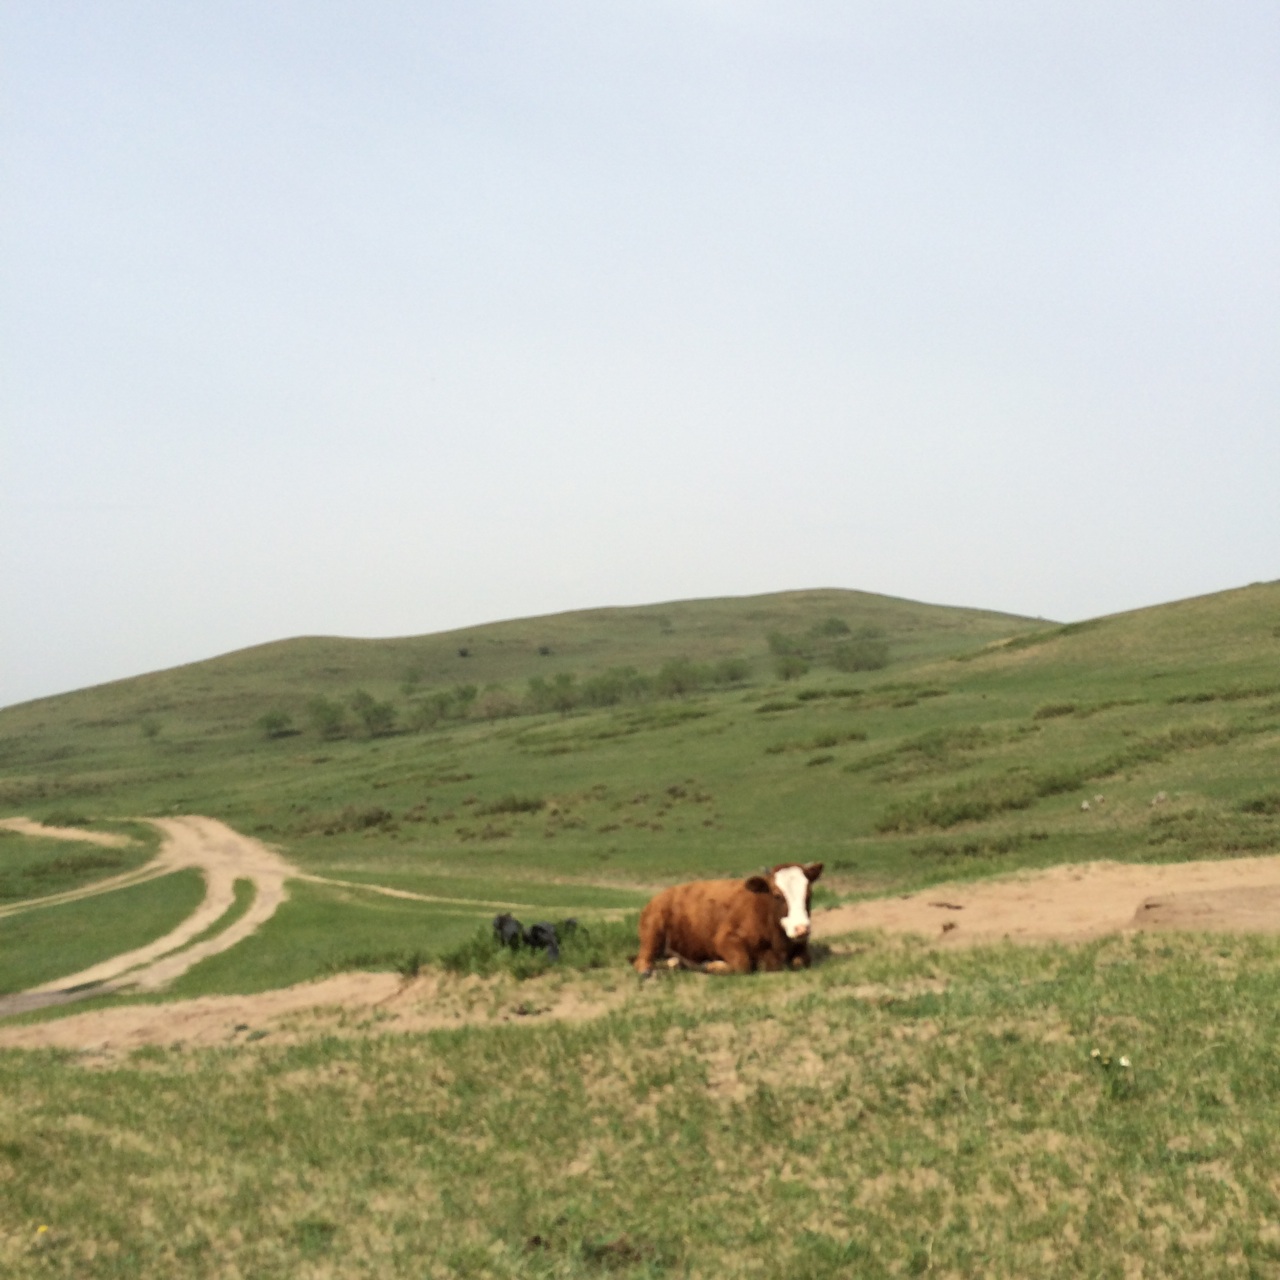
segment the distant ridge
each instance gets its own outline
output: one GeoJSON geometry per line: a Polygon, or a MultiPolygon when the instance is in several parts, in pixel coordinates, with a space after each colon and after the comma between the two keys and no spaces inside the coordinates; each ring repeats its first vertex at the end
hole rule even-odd
{"type": "Polygon", "coordinates": [[[766,651],[765,637],[771,631],[802,631],[834,616],[854,627],[874,626],[891,635],[900,657],[916,658],[981,645],[993,639],[1054,624],[1003,612],[930,604],[850,589],[822,588],[744,596],[681,600],[636,606],[605,606],[486,623],[416,636],[385,638],[302,636],[265,642],[202,660],[0,708],[0,714],[34,706],[48,710],[65,699],[154,700],[159,695],[185,698],[214,691],[211,680],[229,690],[266,679],[315,692],[355,683],[380,686],[404,681],[412,672],[421,685],[459,682],[500,683],[571,668],[584,673],[619,665],[651,666],[677,655],[699,660],[766,651]]]}

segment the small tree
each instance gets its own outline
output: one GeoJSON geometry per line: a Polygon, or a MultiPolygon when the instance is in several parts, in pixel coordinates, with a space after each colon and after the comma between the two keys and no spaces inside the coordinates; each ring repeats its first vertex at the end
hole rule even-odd
{"type": "Polygon", "coordinates": [[[351,706],[363,724],[370,737],[386,736],[393,732],[396,718],[396,709],[390,701],[379,701],[363,690],[358,690],[350,699],[351,706]]]}
{"type": "Polygon", "coordinates": [[[686,657],[668,660],[659,670],[654,681],[654,687],[657,694],[666,697],[682,697],[703,688],[709,681],[710,674],[707,668],[696,664],[686,657]]]}
{"type": "Polygon", "coordinates": [[[776,675],[781,679],[789,681],[804,675],[809,671],[810,666],[807,660],[797,654],[785,654],[775,658],[774,667],[776,675]]]}
{"type": "Polygon", "coordinates": [[[288,713],[278,709],[265,712],[256,723],[258,728],[267,739],[275,739],[289,736],[294,732],[292,718],[288,713]]]}
{"type": "Polygon", "coordinates": [[[343,736],[346,731],[346,721],[345,712],[341,704],[322,695],[318,695],[309,702],[307,708],[308,718],[312,726],[322,738],[331,740],[343,736]]]}
{"type": "Polygon", "coordinates": [[[886,640],[872,636],[860,636],[835,647],[831,656],[832,665],[842,672],[854,672],[880,670],[889,664],[889,644],[886,640]]]}

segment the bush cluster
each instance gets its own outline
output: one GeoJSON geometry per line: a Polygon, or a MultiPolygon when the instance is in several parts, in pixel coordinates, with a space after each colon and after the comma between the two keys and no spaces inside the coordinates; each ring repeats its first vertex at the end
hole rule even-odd
{"type": "MultiPolygon", "coordinates": [[[[358,689],[343,702],[320,694],[306,704],[306,724],[319,738],[331,740],[355,736],[374,738],[405,731],[419,732],[452,722],[558,712],[562,714],[581,708],[599,708],[683,697],[694,692],[740,685],[751,676],[751,665],[745,658],[725,658],[701,664],[684,657],[666,661],[655,673],[645,674],[631,666],[618,666],[581,680],[570,672],[530,679],[523,697],[497,685],[482,689],[473,684],[460,684],[448,689],[422,690],[415,681],[406,680],[400,688],[409,695],[401,706],[358,689]]],[[[258,717],[256,727],[268,740],[298,733],[288,712],[273,709],[258,717]]]]}
{"type": "Polygon", "coordinates": [[[804,674],[815,664],[827,665],[843,672],[855,672],[879,670],[887,666],[890,659],[890,648],[884,629],[869,623],[854,629],[842,620],[834,617],[819,623],[802,633],[789,634],[778,631],[770,633],[767,638],[769,650],[774,657],[775,674],[786,681],[804,674]]]}

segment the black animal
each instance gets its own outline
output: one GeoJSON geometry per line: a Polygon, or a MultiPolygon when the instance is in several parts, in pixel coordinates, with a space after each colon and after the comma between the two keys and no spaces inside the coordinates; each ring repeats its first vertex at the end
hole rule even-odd
{"type": "Polygon", "coordinates": [[[509,913],[496,915],[493,921],[493,929],[495,937],[499,944],[511,949],[518,949],[524,938],[523,930],[519,921],[509,913]]]}
{"type": "Polygon", "coordinates": [[[539,922],[531,926],[525,933],[524,940],[526,945],[534,949],[546,948],[547,958],[554,962],[559,960],[559,942],[555,926],[548,922],[539,922]]]}
{"type": "Polygon", "coordinates": [[[503,913],[494,917],[492,924],[495,939],[500,945],[516,951],[521,945],[540,950],[545,949],[548,959],[554,962],[560,960],[560,939],[581,927],[575,918],[569,918],[556,924],[545,922],[535,923],[526,930],[511,913],[503,913]]]}

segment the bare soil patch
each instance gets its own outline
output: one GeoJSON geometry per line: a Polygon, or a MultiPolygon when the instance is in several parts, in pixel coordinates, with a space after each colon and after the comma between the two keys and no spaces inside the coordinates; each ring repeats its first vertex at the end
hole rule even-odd
{"type": "MultiPolygon", "coordinates": [[[[386,973],[355,973],[256,995],[217,997],[89,1011],[38,1024],[0,1027],[0,1048],[54,1047],[82,1051],[88,1062],[110,1062],[142,1046],[217,1047],[267,1039],[274,1045],[325,1034],[350,1035],[404,1032],[541,1019],[586,1019],[649,996],[626,975],[553,973],[527,982],[429,973],[410,980],[386,973]]],[[[815,937],[829,939],[859,930],[919,934],[949,948],[1007,940],[1024,943],[1079,942],[1117,932],[1164,929],[1234,932],[1280,932],[1280,856],[1236,860],[1162,865],[1103,863],[1070,865],[998,880],[936,887],[901,897],[860,902],[814,913],[815,937]]],[[[869,986],[854,993],[873,1002],[884,994],[869,986]]]]}
{"type": "Polygon", "coordinates": [[[638,995],[635,982],[554,974],[520,983],[505,979],[430,973],[408,980],[391,973],[352,973],[255,995],[213,996],[159,1004],[137,1004],[83,1012],[53,1021],[0,1028],[0,1048],[59,1048],[83,1052],[89,1061],[111,1062],[142,1046],[209,1048],[256,1042],[270,1037],[270,1044],[290,1043],[323,1035],[349,1036],[395,1032],[415,1032],[542,1019],[575,1021],[595,1017],[638,995]]]}
{"type": "Polygon", "coordinates": [[[1079,942],[1118,932],[1152,929],[1176,929],[1230,932],[1280,932],[1280,856],[1156,865],[1107,862],[1073,864],[1001,879],[939,886],[896,898],[868,900],[814,913],[814,936],[825,939],[860,930],[918,934],[947,947],[987,944],[1004,940],[1026,943],[1079,942]]]}

